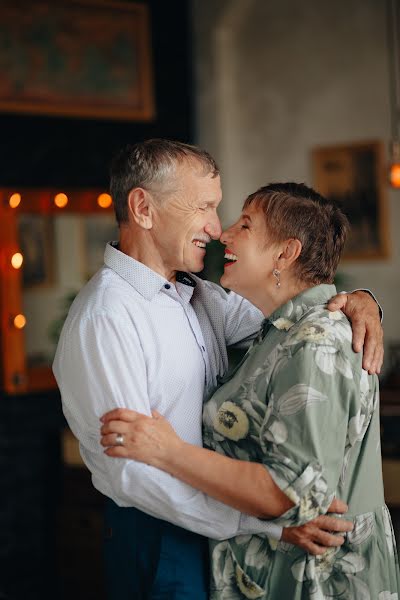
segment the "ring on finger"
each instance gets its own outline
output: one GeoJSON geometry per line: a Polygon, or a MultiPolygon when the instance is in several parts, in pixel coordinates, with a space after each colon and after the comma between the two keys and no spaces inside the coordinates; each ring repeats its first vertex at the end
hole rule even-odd
{"type": "Polygon", "coordinates": [[[118,434],[116,435],[115,444],[117,446],[123,446],[124,444],[124,438],[123,434],[118,434]]]}

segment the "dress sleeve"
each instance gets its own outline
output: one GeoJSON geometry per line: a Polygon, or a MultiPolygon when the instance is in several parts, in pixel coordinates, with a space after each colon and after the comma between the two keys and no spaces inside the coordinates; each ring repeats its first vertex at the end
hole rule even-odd
{"type": "Polygon", "coordinates": [[[336,491],[343,465],[350,414],[356,413],[359,394],[351,363],[342,348],[305,343],[292,351],[287,361],[277,366],[269,387],[268,407],[261,431],[261,437],[265,452],[263,462],[275,482],[295,505],[291,508],[274,521],[283,526],[298,526],[327,512],[336,491]]]}

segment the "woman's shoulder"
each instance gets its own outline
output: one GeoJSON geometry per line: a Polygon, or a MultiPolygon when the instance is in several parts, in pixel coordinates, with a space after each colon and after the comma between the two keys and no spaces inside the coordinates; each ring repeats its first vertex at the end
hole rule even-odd
{"type": "Polygon", "coordinates": [[[342,311],[330,311],[324,306],[320,305],[311,308],[289,329],[286,342],[290,344],[297,343],[305,343],[309,342],[322,345],[346,346],[352,342],[352,329],[349,321],[342,311]]]}
{"type": "Polygon", "coordinates": [[[349,321],[342,311],[331,312],[324,306],[320,305],[312,308],[289,329],[282,345],[290,348],[292,357],[302,349],[314,360],[319,363],[323,357],[323,362],[346,364],[345,370],[349,377],[353,373],[361,371],[361,355],[354,352],[352,346],[352,329],[349,321]]]}

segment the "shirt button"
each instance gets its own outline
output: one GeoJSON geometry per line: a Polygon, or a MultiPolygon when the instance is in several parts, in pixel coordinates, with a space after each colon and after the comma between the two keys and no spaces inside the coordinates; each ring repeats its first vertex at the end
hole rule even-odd
{"type": "Polygon", "coordinates": [[[168,289],[166,290],[170,289],[171,285],[170,287],[170,284],[166,284],[164,285],[165,289],[168,289]]]}

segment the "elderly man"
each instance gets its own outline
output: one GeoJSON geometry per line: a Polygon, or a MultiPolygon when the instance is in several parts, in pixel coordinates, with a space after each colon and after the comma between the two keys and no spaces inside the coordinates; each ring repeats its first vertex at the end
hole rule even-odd
{"type": "MultiPolygon", "coordinates": [[[[261,313],[242,298],[192,274],[202,270],[207,242],[220,237],[221,227],[217,212],[221,197],[220,177],[217,166],[209,154],[195,147],[165,140],[150,140],[123,150],[114,160],[111,176],[111,191],[120,232],[119,245],[106,245],[105,264],[83,289],[72,306],[61,336],[54,364],[54,370],[62,395],[64,412],[72,430],[79,440],[82,457],[91,471],[94,486],[109,498],[106,511],[106,570],[110,598],[167,599],[203,599],[207,597],[207,537],[219,539],[241,534],[264,533],[279,539],[282,532],[275,525],[238,512],[147,465],[106,456],[100,444],[100,417],[115,407],[126,407],[149,415],[155,409],[167,418],[181,437],[192,444],[202,445],[201,426],[202,402],[216,387],[218,379],[228,368],[227,346],[245,344],[256,334],[262,319],[261,313]]],[[[358,292],[350,297],[336,299],[335,309],[342,305],[358,330],[354,343],[360,351],[366,327],[369,344],[364,353],[364,365],[372,371],[379,370],[382,359],[381,345],[371,340],[382,339],[377,305],[368,294],[358,292]]],[[[339,520],[324,516],[302,528],[284,531],[284,539],[318,553],[324,546],[339,545],[344,540],[331,535],[325,530],[345,531],[350,527],[339,520]]],[[[115,444],[123,444],[123,436],[116,436],[115,444]]],[[[344,510],[336,504],[331,510],[344,510]]]]}

